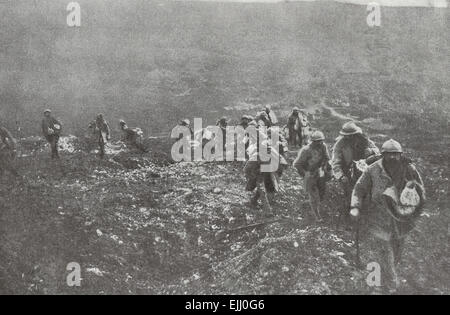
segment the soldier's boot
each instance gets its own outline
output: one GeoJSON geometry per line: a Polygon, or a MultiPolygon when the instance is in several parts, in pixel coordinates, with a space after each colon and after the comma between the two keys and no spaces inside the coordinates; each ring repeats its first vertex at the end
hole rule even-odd
{"type": "Polygon", "coordinates": [[[266,190],[262,190],[261,195],[262,204],[264,212],[269,216],[273,216],[274,214],[273,208],[272,207],[270,203],[266,192],[264,191],[266,190]]]}
{"type": "Polygon", "coordinates": [[[268,203],[271,208],[271,212],[274,214],[276,214],[275,208],[273,207],[277,204],[276,199],[276,197],[275,192],[267,192],[267,197],[268,203]]]}
{"type": "Polygon", "coordinates": [[[257,188],[255,191],[251,192],[250,193],[250,199],[249,204],[251,208],[255,208],[256,209],[258,205],[258,201],[260,196],[260,192],[257,188]]]}

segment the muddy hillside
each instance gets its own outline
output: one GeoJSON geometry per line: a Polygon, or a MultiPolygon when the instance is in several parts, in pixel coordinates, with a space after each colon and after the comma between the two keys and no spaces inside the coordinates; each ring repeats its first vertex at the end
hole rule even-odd
{"type": "MultiPolygon", "coordinates": [[[[262,210],[248,208],[241,163],[172,163],[168,154],[170,147],[168,139],[148,139],[151,152],[143,155],[133,152],[114,142],[109,146],[107,159],[102,161],[84,149],[82,138],[65,137],[61,143],[63,152],[61,162],[50,161],[45,143],[37,138],[22,139],[18,167],[25,180],[17,182],[4,177],[0,183],[0,293],[109,294],[328,294],[368,293],[364,281],[366,273],[356,267],[353,233],[344,229],[336,229],[336,220],[342,193],[335,182],[331,182],[327,194],[324,224],[311,224],[305,217],[308,205],[301,181],[292,167],[282,177],[282,192],[278,193],[275,208],[277,215],[274,219],[267,219],[262,210]],[[71,262],[78,262],[82,269],[82,287],[67,287],[67,265],[71,262]]],[[[323,104],[310,109],[313,127],[324,129],[330,147],[341,125],[347,118],[357,119],[378,144],[392,136],[404,142],[408,154],[415,162],[425,178],[429,201],[417,228],[412,232],[402,264],[402,293],[450,294],[450,270],[448,233],[449,137],[430,138],[426,131],[417,129],[410,132],[375,117],[359,117],[352,106],[331,106],[323,104]],[[417,144],[426,142],[437,150],[419,150],[417,144]]],[[[295,158],[296,150],[291,150],[288,155],[290,162],[295,158]]]]}

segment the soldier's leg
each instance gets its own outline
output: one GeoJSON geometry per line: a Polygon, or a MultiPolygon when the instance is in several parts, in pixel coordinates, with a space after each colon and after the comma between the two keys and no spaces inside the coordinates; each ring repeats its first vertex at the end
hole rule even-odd
{"type": "Polygon", "coordinates": [[[348,178],[349,177],[344,176],[340,183],[343,191],[343,196],[340,209],[339,210],[337,226],[338,229],[342,224],[344,227],[349,228],[351,227],[351,223],[349,214],[351,199],[352,191],[353,189],[348,178]]]}
{"type": "Polygon", "coordinates": [[[15,177],[20,177],[15,167],[14,162],[15,156],[14,152],[10,151],[12,152],[6,151],[8,152],[4,152],[2,157],[0,157],[0,165],[1,163],[0,170],[0,175],[1,175],[6,171],[7,171],[15,177]]]}
{"type": "Polygon", "coordinates": [[[309,198],[310,208],[310,213],[313,218],[317,221],[319,221],[320,217],[318,213],[319,202],[320,200],[319,193],[318,191],[316,178],[308,173],[305,177],[304,180],[304,185],[305,191],[309,198]]]}
{"type": "Polygon", "coordinates": [[[384,270],[384,272],[382,268],[383,275],[382,273],[382,278],[384,282],[383,286],[391,293],[395,292],[399,286],[399,282],[397,270],[395,261],[395,257],[393,245],[392,241],[390,242],[384,242],[384,270]]]}
{"type": "Polygon", "coordinates": [[[293,128],[289,128],[289,144],[291,145],[295,145],[296,143],[295,138],[296,140],[296,136],[295,131],[293,128]]]}
{"type": "Polygon", "coordinates": [[[401,261],[402,256],[404,247],[405,239],[406,238],[393,238],[392,241],[392,245],[394,257],[394,261],[395,265],[398,265],[401,261]]]}
{"type": "Polygon", "coordinates": [[[273,210],[271,205],[269,201],[268,194],[264,187],[262,180],[258,185],[258,188],[257,188],[260,192],[260,198],[262,202],[262,206],[264,211],[269,214],[273,214],[273,210]]]}
{"type": "Polygon", "coordinates": [[[105,155],[105,142],[104,142],[102,137],[100,137],[99,142],[99,155],[101,159],[103,159],[105,155]]]}
{"type": "Polygon", "coordinates": [[[300,126],[298,130],[297,133],[298,131],[299,146],[302,147],[303,147],[304,143],[303,134],[302,128],[300,126]]]}
{"type": "Polygon", "coordinates": [[[59,138],[58,136],[52,136],[51,138],[51,142],[52,158],[59,158],[58,146],[59,138]]]}

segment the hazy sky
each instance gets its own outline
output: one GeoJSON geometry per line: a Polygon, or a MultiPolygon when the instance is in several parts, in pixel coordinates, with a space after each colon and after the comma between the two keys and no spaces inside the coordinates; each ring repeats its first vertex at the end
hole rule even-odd
{"type": "MultiPolygon", "coordinates": [[[[297,1],[306,1],[310,2],[315,1],[333,1],[345,3],[349,3],[360,4],[365,5],[369,3],[374,2],[378,3],[383,6],[413,7],[437,7],[448,8],[448,0],[191,0],[194,1],[201,1],[224,2],[255,2],[268,3],[290,1],[292,2],[297,1]]],[[[183,0],[186,1],[191,1],[189,0],[183,0]]]]}

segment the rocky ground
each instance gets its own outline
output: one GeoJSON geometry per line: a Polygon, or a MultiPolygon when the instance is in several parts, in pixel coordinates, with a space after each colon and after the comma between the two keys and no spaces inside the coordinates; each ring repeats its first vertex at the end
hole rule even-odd
{"type": "MultiPolygon", "coordinates": [[[[246,206],[246,197],[241,163],[171,163],[167,153],[170,146],[169,141],[154,139],[149,142],[152,152],[142,155],[127,151],[117,144],[110,147],[108,159],[103,161],[79,149],[82,141],[74,137],[63,141],[64,150],[61,161],[50,161],[43,142],[32,139],[22,140],[22,156],[18,161],[20,171],[24,176],[23,182],[2,178],[0,184],[0,293],[51,294],[334,294],[369,294],[365,282],[365,272],[354,265],[355,252],[352,232],[335,228],[341,193],[335,182],[330,183],[325,208],[325,224],[312,224],[305,218],[308,205],[300,179],[292,167],[283,176],[283,192],[278,195],[275,220],[268,219],[261,209],[254,210],[246,206]],[[67,264],[77,261],[82,268],[82,287],[67,287],[67,264]]],[[[448,187],[448,137],[433,140],[443,150],[418,150],[419,135],[405,134],[393,129],[389,132],[406,143],[408,151],[424,175],[429,199],[424,215],[410,237],[402,267],[402,293],[433,294],[450,294],[448,187]]],[[[315,115],[314,126],[322,128],[330,136],[335,136],[346,115],[351,114],[351,108],[312,108],[315,115]]],[[[361,123],[379,143],[387,137],[377,131],[377,121],[369,119],[361,123]]],[[[296,150],[289,151],[290,163],[295,158],[296,150]]],[[[334,138],[329,137],[330,146],[334,138]]]]}

